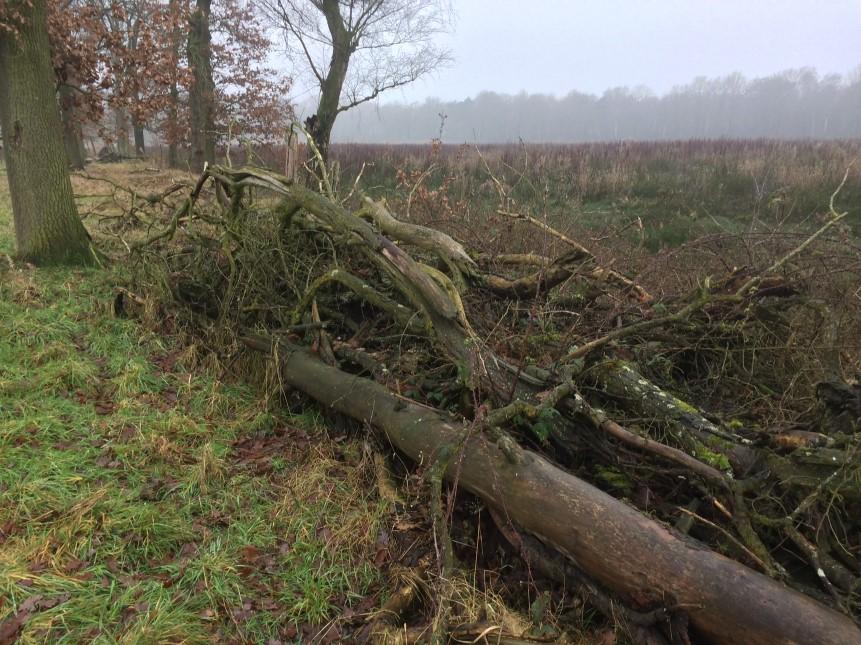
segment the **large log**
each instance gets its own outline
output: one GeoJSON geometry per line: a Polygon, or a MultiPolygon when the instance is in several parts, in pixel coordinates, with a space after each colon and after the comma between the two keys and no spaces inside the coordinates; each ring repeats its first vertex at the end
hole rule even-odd
{"type": "MultiPolygon", "coordinates": [[[[437,453],[459,445],[461,451],[451,461],[449,475],[500,513],[572,559],[581,570],[607,588],[627,598],[655,597],[688,612],[695,637],[708,642],[750,644],[780,643],[861,644],[861,630],[846,617],[793,590],[664,527],[629,506],[555,466],[536,454],[519,448],[514,462],[482,433],[475,431],[463,442],[467,427],[442,413],[405,401],[375,382],[326,366],[304,349],[283,345],[278,348],[283,383],[302,391],[323,405],[382,430],[394,446],[418,463],[429,463],[437,453]]],[[[244,342],[255,350],[271,352],[270,340],[260,337],[247,337],[244,342]]]]}

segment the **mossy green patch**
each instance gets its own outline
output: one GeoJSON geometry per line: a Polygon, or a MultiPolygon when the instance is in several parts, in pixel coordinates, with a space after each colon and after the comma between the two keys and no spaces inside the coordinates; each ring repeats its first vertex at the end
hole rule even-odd
{"type": "Polygon", "coordinates": [[[732,468],[728,458],[726,455],[708,449],[703,446],[699,446],[696,451],[696,458],[724,472],[732,472],[732,468]]]}

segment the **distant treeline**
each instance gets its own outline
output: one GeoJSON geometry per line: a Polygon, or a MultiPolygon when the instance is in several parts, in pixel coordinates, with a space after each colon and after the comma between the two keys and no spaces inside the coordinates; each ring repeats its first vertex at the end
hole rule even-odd
{"type": "Polygon", "coordinates": [[[538,94],[506,95],[486,91],[466,100],[447,102],[431,99],[419,104],[364,105],[341,114],[334,131],[335,141],[364,143],[379,142],[399,143],[426,142],[441,134],[444,142],[506,143],[521,140],[529,142],[581,142],[627,140],[667,140],[697,138],[793,138],[840,139],[861,137],[861,68],[847,77],[836,75],[819,76],[813,69],[791,70],[765,78],[747,79],[739,74],[713,79],[702,77],[659,97],[646,88],[614,88],[599,96],[574,91],[561,98],[538,94]]]}

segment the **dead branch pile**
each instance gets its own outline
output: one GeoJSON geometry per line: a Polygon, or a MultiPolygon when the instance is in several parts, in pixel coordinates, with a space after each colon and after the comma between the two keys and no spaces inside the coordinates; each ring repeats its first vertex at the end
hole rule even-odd
{"type": "Polygon", "coordinates": [[[403,453],[481,498],[491,509],[503,535],[544,574],[592,589],[598,607],[615,614],[618,605],[633,634],[642,626],[653,639],[686,643],[689,636],[724,643],[861,643],[858,621],[861,597],[861,387],[843,379],[838,346],[841,332],[827,306],[786,276],[786,267],[846,215],[832,205],[826,222],[811,237],[775,259],[765,271],[735,270],[717,278],[704,276],[690,292],[657,298],[617,267],[603,266],[588,248],[539,220],[520,216],[564,249],[554,257],[522,248],[479,253],[440,230],[397,217],[384,202],[364,197],[338,200],[324,181],[323,194],[265,169],[210,167],[164,228],[133,246],[149,276],[142,281],[189,309],[197,327],[225,357],[248,348],[270,354],[279,366],[281,383],[342,414],[373,426],[403,453]],[[817,350],[825,337],[832,349],[817,350]]]}

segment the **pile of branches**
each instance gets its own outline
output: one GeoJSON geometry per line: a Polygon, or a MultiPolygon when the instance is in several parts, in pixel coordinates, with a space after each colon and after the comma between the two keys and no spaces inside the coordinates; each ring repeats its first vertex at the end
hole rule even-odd
{"type": "MultiPolygon", "coordinates": [[[[832,204],[824,225],[761,271],[739,270],[701,280],[690,292],[659,298],[615,268],[602,265],[588,248],[537,218],[504,212],[552,237],[562,251],[553,258],[534,252],[474,252],[446,232],[398,217],[385,203],[353,192],[339,200],[324,177],[319,191],[264,169],[209,166],[163,229],[130,246],[174,304],[179,304],[225,358],[248,349],[268,354],[277,365],[280,384],[380,431],[397,450],[426,467],[439,498],[446,482],[481,497],[513,548],[544,576],[587,589],[595,606],[626,626],[635,639],[651,642],[860,642],[861,566],[861,388],[840,376],[840,359],[805,362],[813,335],[839,343],[825,307],[785,276],[785,269],[845,216],[832,204]],[[594,324],[596,304],[609,297],[616,303],[610,330],[594,324]],[[710,381],[707,396],[687,383],[710,381]]],[[[433,505],[443,576],[454,566],[442,504],[433,505]]]]}

